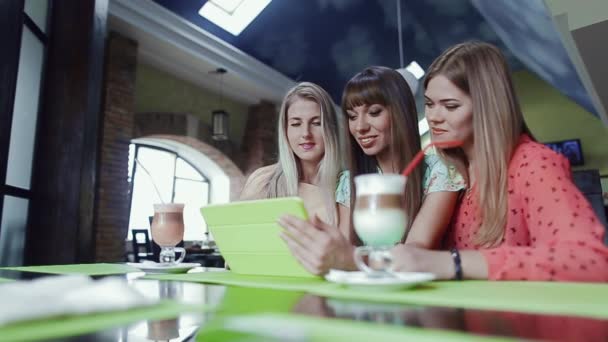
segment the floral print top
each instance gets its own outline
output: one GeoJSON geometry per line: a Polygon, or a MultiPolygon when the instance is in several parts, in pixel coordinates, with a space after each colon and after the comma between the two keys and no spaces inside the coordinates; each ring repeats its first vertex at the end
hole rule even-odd
{"type": "Polygon", "coordinates": [[[480,226],[481,221],[475,185],[471,190],[471,194],[465,194],[457,205],[444,244],[444,248],[477,249],[482,253],[488,265],[489,279],[493,280],[582,281],[608,281],[608,249],[603,243],[605,229],[595,214],[591,206],[572,181],[569,163],[565,157],[523,135],[508,166],[508,209],[506,225],[502,241],[496,248],[487,248],[476,246],[473,239],[480,226]]]}
{"type": "MultiPolygon", "coordinates": [[[[461,190],[466,187],[463,177],[459,174],[453,166],[446,166],[438,156],[434,154],[429,154],[424,157],[425,166],[425,170],[423,178],[423,189],[425,195],[429,193],[445,191],[456,192],[461,190]]],[[[347,207],[350,207],[350,172],[347,169],[340,174],[336,192],[336,202],[347,207]]],[[[378,170],[380,174],[382,170],[378,170]]]]}

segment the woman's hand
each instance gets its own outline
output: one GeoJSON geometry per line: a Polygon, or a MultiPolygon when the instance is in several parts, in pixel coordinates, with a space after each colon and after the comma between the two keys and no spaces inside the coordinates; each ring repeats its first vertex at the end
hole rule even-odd
{"type": "Polygon", "coordinates": [[[325,275],[330,269],[355,270],[356,268],[353,258],[353,254],[354,248],[339,231],[338,227],[333,227],[322,221],[316,216],[309,222],[290,215],[287,215],[280,218],[278,223],[286,230],[279,235],[287,244],[292,253],[301,264],[310,272],[316,275],[325,275]]]}
{"type": "Polygon", "coordinates": [[[420,248],[412,245],[398,244],[391,251],[393,258],[393,270],[403,272],[429,272],[435,274],[438,279],[452,279],[455,273],[454,264],[450,253],[446,251],[436,251],[420,248]]]}
{"type": "MultiPolygon", "coordinates": [[[[393,258],[394,271],[411,272],[429,272],[436,275],[437,279],[446,280],[454,279],[455,275],[455,266],[450,251],[441,251],[429,250],[407,244],[398,244],[391,251],[393,258]]],[[[461,250],[460,255],[462,271],[464,279],[487,279],[488,275],[488,267],[485,259],[479,251],[469,250],[461,250]]]]}

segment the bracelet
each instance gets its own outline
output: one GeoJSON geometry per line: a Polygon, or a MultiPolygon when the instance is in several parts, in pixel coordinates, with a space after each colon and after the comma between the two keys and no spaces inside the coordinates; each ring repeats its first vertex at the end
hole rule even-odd
{"type": "Polygon", "coordinates": [[[462,268],[460,254],[457,248],[452,248],[450,252],[451,252],[451,255],[454,262],[455,270],[455,275],[454,279],[458,280],[462,280],[462,268]]]}

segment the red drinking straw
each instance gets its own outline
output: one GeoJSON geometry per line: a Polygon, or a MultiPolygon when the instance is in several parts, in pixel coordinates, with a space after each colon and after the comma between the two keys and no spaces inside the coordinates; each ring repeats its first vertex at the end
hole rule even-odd
{"type": "Polygon", "coordinates": [[[441,141],[437,142],[433,142],[429,143],[426,147],[419,151],[412,160],[411,160],[401,174],[407,177],[418,165],[422,161],[424,157],[424,153],[427,149],[431,147],[446,148],[451,148],[458,147],[462,146],[463,142],[461,141],[441,141]]]}

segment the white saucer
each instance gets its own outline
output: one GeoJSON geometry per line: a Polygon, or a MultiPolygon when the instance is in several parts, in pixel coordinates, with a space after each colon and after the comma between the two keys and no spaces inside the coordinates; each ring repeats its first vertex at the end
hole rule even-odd
{"type": "Polygon", "coordinates": [[[140,263],[127,263],[127,265],[137,268],[147,273],[186,273],[191,269],[202,265],[198,263],[181,263],[173,265],[166,265],[159,263],[147,261],[140,263]]]}
{"type": "Polygon", "coordinates": [[[385,277],[370,277],[364,272],[357,271],[355,272],[350,272],[335,270],[331,270],[325,277],[326,280],[353,288],[365,289],[376,288],[386,290],[397,290],[412,287],[416,285],[434,280],[437,277],[431,273],[403,272],[397,272],[391,273],[395,276],[385,277]]]}

